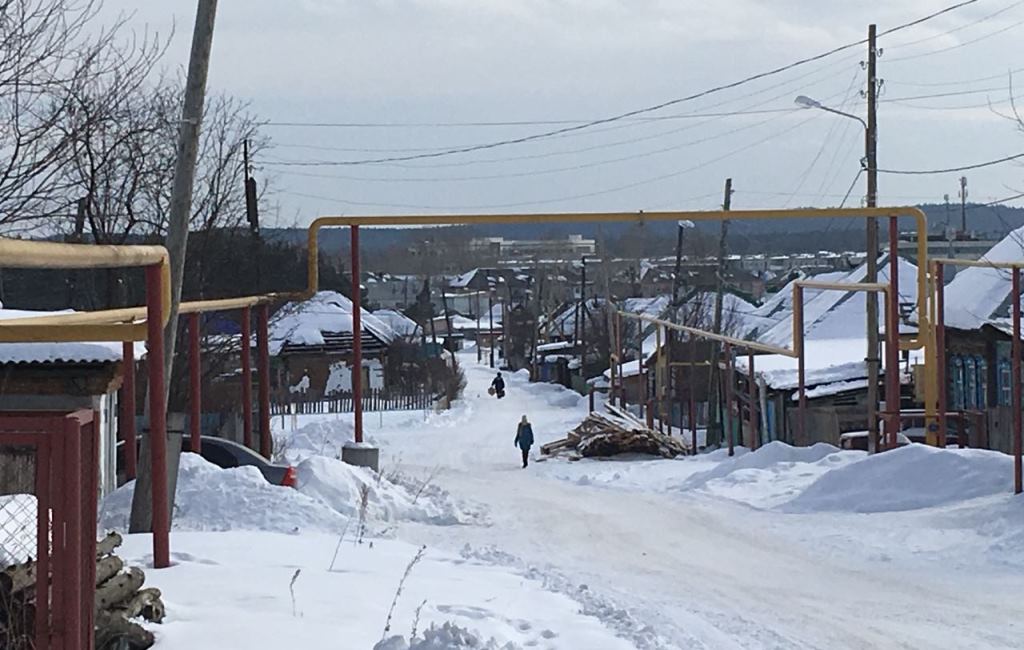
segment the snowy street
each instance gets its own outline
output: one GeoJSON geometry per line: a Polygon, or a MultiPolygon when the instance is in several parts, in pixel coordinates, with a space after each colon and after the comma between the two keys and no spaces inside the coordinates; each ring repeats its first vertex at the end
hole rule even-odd
{"type": "MultiPolygon", "coordinates": [[[[367,413],[367,438],[382,447],[382,473],[376,476],[333,459],[351,434],[350,416],[326,415],[274,420],[300,476],[297,490],[269,486],[255,473],[214,468],[199,459],[183,461],[172,546],[177,566],[149,577],[165,591],[169,614],[160,647],[282,647],[369,648],[391,633],[411,637],[433,625],[434,645],[379,644],[380,649],[434,647],[665,649],[688,648],[1024,648],[1018,605],[1024,593],[1024,505],[1009,494],[1009,457],[983,450],[941,451],[917,445],[874,457],[822,445],[796,449],[777,442],[730,459],[721,451],[681,459],[537,460],[522,470],[512,441],[521,415],[529,416],[539,444],[561,437],[587,413],[587,399],[553,385],[528,383],[521,374],[506,375],[507,397],[500,401],[486,394],[493,372],[463,355],[468,384],[464,398],[444,413],[411,412],[367,413]],[[381,634],[395,590],[420,544],[427,550],[408,572],[388,635],[381,634]],[[458,634],[477,635],[459,643],[458,634]]],[[[103,526],[120,527],[131,491],[122,489],[106,500],[103,526]]],[[[149,538],[134,536],[127,541],[135,560],[146,564],[149,538]]]]}
{"type": "MultiPolygon", "coordinates": [[[[458,426],[442,430],[440,439],[410,431],[383,434],[378,438],[407,461],[422,458],[424,469],[434,462],[445,463],[437,482],[453,494],[487,504],[493,526],[452,529],[404,524],[399,534],[434,545],[454,547],[467,543],[484,555],[491,546],[511,555],[560,586],[587,584],[584,608],[613,608],[606,622],[641,648],[731,648],[1024,647],[1024,632],[1016,614],[1024,589],[1020,567],[988,566],[969,557],[943,558],[941,549],[915,548],[889,523],[913,529],[915,519],[862,515],[784,515],[705,495],[609,489],[549,478],[563,471],[561,460],[536,463],[524,471],[517,468],[511,438],[520,413],[530,414],[541,441],[562,437],[562,413],[548,407],[543,395],[554,389],[512,378],[507,398],[498,402],[482,391],[492,377],[488,369],[468,368],[470,411],[458,426]]],[[[643,461],[652,468],[673,464],[681,477],[700,461],[643,461]]],[[[616,461],[581,461],[569,470],[610,467],[627,463],[616,461]]],[[[1016,503],[1017,529],[1023,528],[1021,503],[1016,503]]],[[[943,533],[920,529],[921,538],[943,533]]]]}

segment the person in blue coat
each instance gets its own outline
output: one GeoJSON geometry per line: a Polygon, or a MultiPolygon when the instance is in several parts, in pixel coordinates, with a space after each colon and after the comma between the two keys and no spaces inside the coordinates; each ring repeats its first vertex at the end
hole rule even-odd
{"type": "Polygon", "coordinates": [[[526,415],[523,415],[521,421],[518,426],[514,444],[522,451],[522,467],[526,468],[528,465],[529,452],[534,442],[534,437],[531,425],[526,415]]]}

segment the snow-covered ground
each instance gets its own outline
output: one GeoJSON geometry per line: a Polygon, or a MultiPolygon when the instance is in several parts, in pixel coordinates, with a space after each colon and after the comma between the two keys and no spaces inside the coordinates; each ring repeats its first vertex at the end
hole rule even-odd
{"type": "MultiPolygon", "coordinates": [[[[586,415],[586,399],[556,386],[528,384],[524,375],[506,373],[507,397],[499,401],[485,394],[493,372],[462,358],[469,382],[465,397],[447,412],[366,414],[366,437],[382,447],[383,472],[379,476],[347,466],[334,459],[351,435],[351,418],[328,415],[273,420],[301,479],[296,490],[265,485],[254,471],[217,469],[193,457],[183,462],[172,543],[176,566],[147,574],[165,593],[170,619],[160,627],[160,647],[373,648],[385,635],[410,636],[420,607],[415,648],[788,648],[1024,648],[1018,603],[1024,596],[1024,500],[1010,496],[1010,458],[978,450],[937,450],[915,445],[872,457],[823,445],[799,449],[776,443],[729,458],[722,450],[683,459],[537,460],[522,470],[513,443],[516,422],[525,414],[531,419],[538,444],[562,437],[586,415]],[[384,621],[401,579],[422,544],[426,554],[409,570],[387,635],[384,621]]],[[[130,488],[123,488],[106,502],[103,524],[117,526],[125,517],[130,488]]],[[[149,538],[134,535],[127,541],[130,558],[146,563],[149,538]]],[[[403,638],[379,645],[381,650],[410,648],[403,638]]]]}

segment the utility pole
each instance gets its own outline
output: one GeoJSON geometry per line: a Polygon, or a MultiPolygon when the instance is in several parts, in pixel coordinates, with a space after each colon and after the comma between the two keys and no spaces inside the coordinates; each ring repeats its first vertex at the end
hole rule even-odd
{"type": "MultiPolygon", "coordinates": [[[[183,276],[201,122],[205,103],[206,86],[211,53],[217,0],[199,0],[193,35],[181,118],[178,129],[178,139],[169,213],[169,224],[165,244],[169,254],[171,281],[171,303],[164,335],[165,401],[170,390],[183,276]]],[[[148,532],[152,530],[152,486],[150,440],[144,436],[140,456],[138,476],[134,493],[129,532],[148,532]]],[[[177,478],[170,473],[168,513],[173,513],[173,497],[177,478]]],[[[150,414],[150,417],[166,417],[166,414],[150,414]]],[[[173,450],[168,453],[168,457],[179,452],[173,450]]]]}
{"type": "Polygon", "coordinates": [[[684,229],[682,223],[677,223],[677,238],[675,256],[675,262],[673,279],[672,300],[673,307],[677,307],[679,303],[679,292],[681,285],[681,266],[682,250],[684,238],[684,229]]]}
{"type": "MultiPolygon", "coordinates": [[[[723,316],[724,282],[726,267],[727,240],[729,223],[729,219],[722,219],[720,229],[716,275],[716,294],[714,310],[713,333],[721,334],[723,316]]],[[[709,384],[709,434],[714,428],[719,440],[723,440],[719,417],[719,394],[717,387],[719,376],[718,358],[719,354],[719,345],[715,343],[711,346],[709,384]]],[[[732,179],[726,178],[722,210],[727,212],[731,209],[732,179]]]]}
{"type": "MultiPolygon", "coordinates": [[[[877,55],[876,40],[876,25],[870,24],[868,30],[867,97],[867,127],[865,131],[865,163],[867,175],[867,207],[877,207],[877,126],[876,115],[878,86],[876,64],[877,55]]],[[[868,390],[867,409],[869,440],[869,453],[878,450],[879,430],[877,413],[879,396],[878,391],[880,349],[878,331],[879,327],[878,296],[871,292],[866,292],[866,309],[868,390]]],[[[867,218],[866,249],[867,254],[865,283],[877,283],[878,273],[877,265],[879,246],[877,218],[867,218]]]]}
{"type": "Polygon", "coordinates": [[[574,341],[574,345],[578,346],[580,350],[580,374],[585,380],[586,376],[585,362],[586,360],[586,279],[586,256],[581,256],[581,287],[582,313],[580,319],[579,328],[579,339],[574,341]]]}
{"type": "Polygon", "coordinates": [[[966,234],[967,230],[966,211],[966,202],[968,194],[967,185],[967,178],[962,176],[959,180],[960,186],[961,212],[961,233],[966,234]]]}

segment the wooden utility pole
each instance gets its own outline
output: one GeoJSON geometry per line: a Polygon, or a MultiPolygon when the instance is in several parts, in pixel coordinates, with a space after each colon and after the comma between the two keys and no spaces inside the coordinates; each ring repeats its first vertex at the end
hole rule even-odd
{"type": "MultiPolygon", "coordinates": [[[[205,102],[206,88],[217,4],[217,0],[199,0],[192,42],[181,118],[178,129],[178,139],[169,213],[169,224],[165,244],[169,254],[171,303],[164,335],[165,403],[172,383],[172,371],[190,216],[201,123],[205,102]]],[[[148,438],[144,437],[141,448],[138,476],[134,493],[129,528],[130,533],[152,531],[152,478],[150,470],[150,446],[148,438]]],[[[173,512],[173,498],[177,477],[170,473],[168,512],[173,512]]],[[[176,450],[168,450],[168,457],[176,455],[170,462],[172,467],[177,467],[176,450]]],[[[165,417],[165,414],[150,414],[151,417],[165,417]]]]}
{"type": "MultiPolygon", "coordinates": [[[[716,294],[713,321],[713,333],[721,334],[723,317],[724,301],[724,279],[726,272],[726,263],[727,243],[729,220],[724,218],[721,222],[716,275],[716,294]]],[[[719,345],[715,342],[711,347],[711,354],[709,358],[711,369],[709,377],[709,406],[708,429],[709,437],[713,430],[721,441],[719,397],[717,386],[720,374],[718,365],[719,345]]],[[[726,178],[722,210],[728,212],[731,207],[731,198],[733,191],[731,178],[726,178]]]]}
{"type": "Polygon", "coordinates": [[[968,194],[967,185],[967,178],[964,176],[959,179],[960,187],[961,211],[961,233],[966,234],[967,230],[966,209],[966,202],[968,194]]]}
{"type": "MultiPolygon", "coordinates": [[[[878,332],[879,327],[878,296],[872,292],[866,292],[866,309],[868,392],[867,407],[869,452],[878,450],[879,434],[879,425],[878,421],[880,348],[878,332]]],[[[877,131],[876,110],[877,106],[876,37],[876,26],[871,24],[868,31],[867,94],[867,119],[865,133],[865,163],[867,175],[866,207],[877,207],[877,131]]],[[[866,273],[865,282],[872,283],[877,282],[878,274],[877,266],[879,247],[878,222],[876,218],[867,218],[866,231],[866,273]]]]}
{"type": "Polygon", "coordinates": [[[672,294],[672,306],[678,306],[680,298],[679,293],[681,286],[681,272],[682,250],[684,238],[684,226],[682,222],[677,223],[677,236],[672,294]]]}

